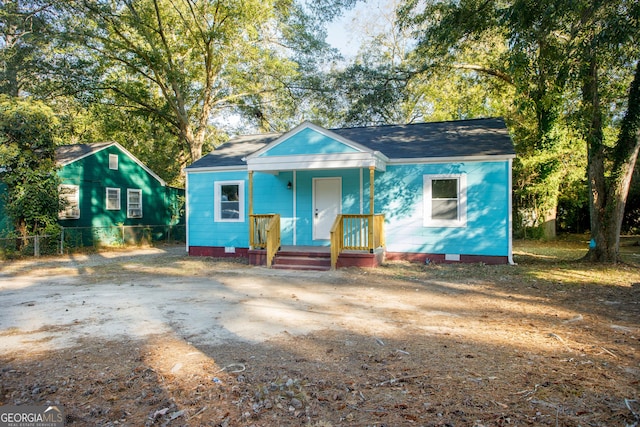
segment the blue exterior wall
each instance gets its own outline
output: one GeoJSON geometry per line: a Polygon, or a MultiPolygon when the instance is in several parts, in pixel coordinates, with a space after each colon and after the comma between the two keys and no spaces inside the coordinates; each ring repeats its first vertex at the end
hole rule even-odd
{"type": "Polygon", "coordinates": [[[243,222],[227,222],[215,223],[214,218],[214,181],[245,180],[245,195],[248,195],[247,172],[242,170],[237,172],[193,173],[187,174],[187,211],[188,241],[190,246],[221,246],[248,247],[248,223],[246,217],[248,213],[247,197],[245,197],[245,218],[243,222]]]}
{"type": "Polygon", "coordinates": [[[376,196],[374,200],[376,213],[384,213],[387,249],[389,252],[502,256],[509,255],[509,178],[509,164],[506,160],[497,162],[477,162],[388,166],[385,173],[376,174],[375,185],[376,196]],[[467,178],[467,222],[465,227],[425,227],[423,223],[423,176],[431,174],[464,174],[467,178]]]}
{"type": "MultiPolygon", "coordinates": [[[[231,172],[205,172],[188,174],[187,219],[189,226],[189,246],[248,247],[248,174],[245,170],[231,172]],[[232,181],[242,179],[245,183],[245,198],[244,203],[245,217],[243,222],[214,222],[214,186],[216,181],[232,181]]],[[[257,214],[279,213],[281,217],[281,240],[283,245],[329,245],[327,240],[314,241],[312,237],[312,213],[313,205],[312,194],[313,178],[334,177],[338,176],[342,178],[342,213],[360,213],[360,170],[339,170],[337,171],[297,171],[295,180],[293,171],[283,171],[276,175],[258,172],[254,173],[253,186],[253,211],[257,214]],[[294,219],[294,194],[297,215],[294,219]],[[295,188],[287,189],[289,181],[293,186],[295,181],[295,188]],[[297,236],[294,241],[294,229],[297,236]]]]}
{"type": "Polygon", "coordinates": [[[260,157],[291,155],[322,154],[345,153],[353,153],[359,151],[354,148],[311,129],[307,128],[291,136],[286,140],[271,148],[267,151],[261,154],[260,157]]]}
{"type": "Polygon", "coordinates": [[[342,213],[355,214],[359,214],[361,202],[360,193],[360,169],[350,169],[348,170],[327,170],[299,171],[296,173],[297,177],[296,205],[297,210],[296,229],[296,245],[324,246],[329,245],[329,240],[313,240],[313,226],[312,222],[313,214],[313,178],[341,177],[342,186],[341,190],[342,196],[342,213]]]}
{"type": "MultiPolygon", "coordinates": [[[[284,245],[293,245],[293,188],[287,188],[289,182],[291,182],[293,187],[293,172],[285,171],[276,175],[258,172],[254,173],[254,204],[253,209],[255,214],[264,214],[279,213],[281,218],[281,243],[284,245]]],[[[247,194],[247,206],[248,204],[248,192],[247,194]]],[[[247,230],[247,240],[248,238],[248,228],[247,230]]]]}
{"type": "MultiPolygon", "coordinates": [[[[375,173],[375,213],[385,213],[387,251],[400,253],[455,254],[501,256],[509,256],[509,161],[432,164],[388,165],[386,171],[375,173]],[[423,192],[424,176],[433,174],[466,174],[467,221],[465,227],[425,227],[423,221],[423,192]]],[[[313,178],[342,177],[342,213],[369,213],[369,170],[350,169],[345,170],[316,170],[295,172],[287,171],[276,174],[254,172],[254,214],[277,213],[281,215],[282,245],[329,245],[328,241],[312,239],[313,178]],[[288,182],[295,183],[295,188],[287,189],[288,182]],[[294,219],[294,194],[296,214],[294,219]]],[[[248,247],[248,175],[246,171],[188,173],[188,217],[190,246],[248,247]],[[243,222],[214,222],[214,182],[242,179],[245,183],[245,217],[243,222]]]]}

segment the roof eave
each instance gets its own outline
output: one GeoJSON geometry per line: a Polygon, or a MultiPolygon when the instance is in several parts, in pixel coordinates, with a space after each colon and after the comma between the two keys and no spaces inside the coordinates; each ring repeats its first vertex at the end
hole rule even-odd
{"type": "Polygon", "coordinates": [[[237,171],[245,171],[248,169],[247,165],[234,165],[230,166],[214,166],[192,167],[188,167],[184,169],[185,173],[193,173],[214,172],[237,171]]]}
{"type": "Polygon", "coordinates": [[[504,161],[515,158],[516,154],[502,154],[500,155],[481,155],[461,156],[439,157],[411,158],[404,158],[390,159],[388,164],[410,164],[441,163],[459,162],[472,161],[476,162],[495,161],[504,161]]]}
{"type": "Polygon", "coordinates": [[[374,167],[377,170],[382,171],[386,170],[386,165],[389,159],[380,152],[360,152],[356,153],[324,154],[286,156],[278,156],[246,158],[248,170],[256,171],[304,170],[362,168],[374,167]]]}

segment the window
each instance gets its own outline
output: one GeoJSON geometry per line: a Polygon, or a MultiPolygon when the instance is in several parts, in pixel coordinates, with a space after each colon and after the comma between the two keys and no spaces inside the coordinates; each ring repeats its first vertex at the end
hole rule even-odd
{"type": "Polygon", "coordinates": [[[116,154],[109,154],[109,169],[114,170],[118,170],[118,155],[116,154]]]}
{"type": "Polygon", "coordinates": [[[142,191],[138,189],[127,189],[127,218],[142,218],[142,191]]]}
{"type": "Polygon", "coordinates": [[[424,175],[424,226],[437,227],[466,227],[466,175],[463,174],[459,175],[424,175]]]}
{"type": "Polygon", "coordinates": [[[120,210],[120,188],[106,188],[106,210],[120,210]]]}
{"type": "Polygon", "coordinates": [[[215,221],[230,222],[240,222],[244,221],[244,181],[222,181],[215,183],[214,194],[214,215],[215,221]]]}
{"type": "Polygon", "coordinates": [[[59,191],[60,197],[64,205],[64,209],[59,212],[59,219],[76,219],[80,218],[79,199],[79,186],[75,185],[65,185],[60,185],[59,191]]]}

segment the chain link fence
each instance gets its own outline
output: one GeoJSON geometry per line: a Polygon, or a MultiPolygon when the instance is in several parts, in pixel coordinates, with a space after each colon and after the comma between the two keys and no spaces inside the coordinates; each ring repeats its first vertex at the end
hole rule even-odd
{"type": "Polygon", "coordinates": [[[133,226],[119,225],[120,226],[96,227],[62,227],[59,234],[54,234],[31,236],[16,236],[0,237],[0,258],[6,258],[22,256],[28,256],[55,255],[75,252],[83,249],[105,247],[118,247],[148,245],[156,243],[186,243],[186,225],[137,225],[133,226]]]}

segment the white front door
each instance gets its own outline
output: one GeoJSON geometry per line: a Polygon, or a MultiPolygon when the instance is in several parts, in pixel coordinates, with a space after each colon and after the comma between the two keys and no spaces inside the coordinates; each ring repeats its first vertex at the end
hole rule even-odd
{"type": "Polygon", "coordinates": [[[341,211],[341,177],[335,178],[313,178],[313,239],[316,240],[326,240],[330,239],[330,231],[336,217],[341,211]]]}

